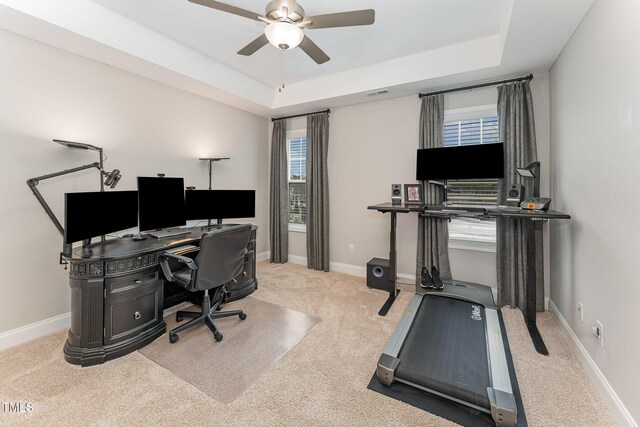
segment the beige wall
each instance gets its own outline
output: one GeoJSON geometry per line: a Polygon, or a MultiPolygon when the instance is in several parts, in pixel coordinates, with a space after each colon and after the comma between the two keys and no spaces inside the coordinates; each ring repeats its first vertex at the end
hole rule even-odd
{"type": "MultiPolygon", "coordinates": [[[[62,239],[24,182],[29,178],[97,161],[97,152],[71,150],[51,142],[52,138],[74,140],[104,147],[107,156],[106,169],[120,168],[123,177],[117,190],[135,190],[137,176],[153,176],[158,173],[185,178],[185,184],[207,189],[208,183],[207,163],[196,159],[206,156],[224,156],[232,159],[215,164],[213,188],[253,189],[257,191],[257,214],[251,221],[258,225],[258,252],[267,251],[267,182],[268,178],[267,151],[267,119],[256,116],[6,32],[0,30],[0,50],[4,59],[0,71],[0,143],[4,154],[0,158],[0,192],[3,200],[0,206],[0,227],[3,243],[0,247],[0,267],[3,274],[0,308],[0,332],[9,330],[69,312],[69,295],[67,273],[58,263],[62,239]]],[[[75,191],[96,191],[99,187],[97,171],[87,171],[40,182],[38,188],[63,222],[63,193],[75,191]]]]}
{"type": "MultiPolygon", "coordinates": [[[[420,106],[420,99],[415,95],[332,109],[330,117],[329,166],[330,216],[330,257],[332,262],[364,267],[372,257],[388,258],[389,244],[389,216],[368,210],[366,206],[390,200],[390,187],[392,183],[415,183],[415,159],[418,142],[418,129],[420,106]],[[349,243],[355,245],[352,253],[349,249],[349,243]]],[[[450,249],[451,266],[454,278],[496,286],[496,253],[450,249]]],[[[549,111],[548,74],[540,74],[532,82],[539,157],[543,165],[542,194],[548,194],[549,146],[549,111]]],[[[402,282],[415,274],[417,214],[399,214],[397,231],[398,271],[402,282]]],[[[445,96],[445,108],[453,109],[497,103],[497,91],[495,87],[452,93],[445,96]]],[[[289,232],[289,254],[306,257],[305,233],[289,232]]],[[[289,119],[288,129],[305,129],[306,118],[289,119]]]]}
{"type": "MultiPolygon", "coordinates": [[[[640,275],[637,246],[640,234],[634,224],[640,204],[638,197],[640,145],[640,58],[638,54],[640,41],[640,2],[633,0],[606,1],[597,0],[551,70],[552,144],[552,196],[560,209],[572,215],[572,220],[554,224],[551,235],[552,281],[551,298],[590,357],[595,363],[632,417],[640,422],[640,372],[637,368],[640,357],[640,275]],[[604,325],[604,346],[600,346],[591,332],[597,319],[604,325]],[[577,310],[578,301],[584,305],[584,322],[580,321],[577,310]]],[[[630,419],[619,419],[621,424],[628,424],[630,419]]],[[[613,413],[618,416],[622,411],[619,407],[613,413]]]]}

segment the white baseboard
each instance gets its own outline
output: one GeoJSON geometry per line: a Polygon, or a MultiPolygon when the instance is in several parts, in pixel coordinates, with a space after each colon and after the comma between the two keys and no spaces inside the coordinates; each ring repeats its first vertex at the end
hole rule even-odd
{"type": "Polygon", "coordinates": [[[264,252],[258,253],[256,256],[256,261],[259,262],[267,260],[271,259],[270,258],[270,251],[266,251],[264,252]]]}
{"type": "Polygon", "coordinates": [[[302,256],[295,255],[289,254],[288,257],[288,262],[294,264],[306,266],[307,264],[307,258],[302,256]]]}
{"type": "Polygon", "coordinates": [[[638,427],[638,425],[605,377],[560,312],[552,300],[549,303],[550,310],[564,334],[568,339],[570,344],[594,385],[595,385],[617,423],[622,426],[638,427]]]}
{"type": "Polygon", "coordinates": [[[330,262],[330,270],[338,272],[347,274],[358,277],[366,277],[366,267],[336,262],[330,262]]]}
{"type": "MultiPolygon", "coordinates": [[[[349,264],[330,261],[330,271],[343,273],[358,277],[366,277],[366,267],[364,266],[353,265],[349,264]]],[[[307,266],[307,258],[302,256],[288,254],[288,261],[293,264],[302,265],[307,266]]]]}
{"type": "Polygon", "coordinates": [[[6,332],[0,333],[0,351],[16,346],[29,341],[70,327],[71,313],[66,313],[61,315],[57,316],[14,329],[6,332]]]}

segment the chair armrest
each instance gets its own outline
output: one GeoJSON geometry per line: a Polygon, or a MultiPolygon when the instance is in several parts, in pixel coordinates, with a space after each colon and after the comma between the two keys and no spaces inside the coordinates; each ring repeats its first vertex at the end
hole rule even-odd
{"type": "Polygon", "coordinates": [[[175,282],[175,278],[169,266],[168,261],[169,258],[174,259],[181,263],[185,264],[190,270],[194,271],[198,269],[198,267],[194,260],[188,257],[183,256],[165,252],[160,256],[159,261],[160,266],[162,270],[167,281],[175,282]]]}
{"type": "Polygon", "coordinates": [[[169,258],[175,259],[179,262],[183,263],[192,270],[197,270],[198,266],[197,265],[193,259],[185,256],[184,256],[166,252],[162,254],[160,259],[169,258]]]}

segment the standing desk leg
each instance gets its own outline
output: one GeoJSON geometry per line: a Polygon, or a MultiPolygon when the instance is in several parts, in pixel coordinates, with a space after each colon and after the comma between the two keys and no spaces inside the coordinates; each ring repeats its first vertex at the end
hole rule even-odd
{"type": "Polygon", "coordinates": [[[549,353],[536,325],[536,304],[537,294],[536,285],[536,260],[535,221],[525,219],[526,223],[527,264],[526,279],[526,304],[524,316],[527,328],[535,348],[538,353],[544,355],[548,355],[549,353]]]}
{"type": "Polygon", "coordinates": [[[381,308],[378,313],[381,316],[385,317],[400,291],[396,289],[397,254],[396,247],[396,236],[397,216],[397,212],[390,212],[391,218],[390,241],[389,263],[390,277],[390,284],[389,297],[381,308]]]}

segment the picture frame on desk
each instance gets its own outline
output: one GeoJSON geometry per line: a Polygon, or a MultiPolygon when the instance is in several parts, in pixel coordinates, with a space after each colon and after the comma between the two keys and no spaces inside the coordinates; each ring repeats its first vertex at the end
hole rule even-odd
{"type": "Polygon", "coordinates": [[[424,199],[423,197],[422,184],[404,184],[404,204],[424,204],[424,199]]]}

